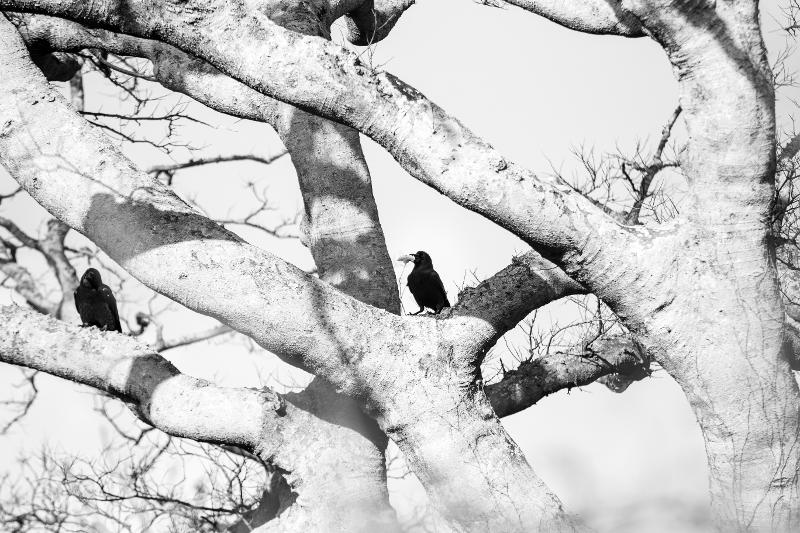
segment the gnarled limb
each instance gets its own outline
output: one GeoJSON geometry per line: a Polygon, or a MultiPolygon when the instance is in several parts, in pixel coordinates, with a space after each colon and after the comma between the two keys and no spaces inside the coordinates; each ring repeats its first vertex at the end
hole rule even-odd
{"type": "Polygon", "coordinates": [[[648,357],[626,336],[619,335],[599,340],[580,353],[557,353],[528,361],[524,361],[517,369],[507,372],[500,381],[486,386],[485,391],[497,416],[504,417],[526,409],[548,395],[563,389],[586,385],[611,374],[619,374],[634,380],[642,379],[650,374],[648,357]]]}
{"type": "MultiPolygon", "coordinates": [[[[319,348],[319,355],[333,364],[344,377],[346,364],[339,357],[345,347],[336,343],[362,328],[348,328],[348,334],[333,332],[325,340],[308,338],[306,332],[327,328],[320,319],[305,312],[305,308],[327,302],[347,316],[391,321],[396,320],[348,297],[268,253],[245,244],[238,237],[196,213],[158,181],[135,169],[132,164],[122,157],[107,138],[66,107],[31,64],[24,49],[8,46],[1,60],[18,75],[6,77],[2,89],[16,96],[16,102],[8,100],[0,111],[6,122],[0,137],[4,165],[34,198],[71,226],[85,234],[138,279],[175,300],[232,325],[272,351],[296,363],[319,348]],[[56,135],[40,117],[57,115],[63,126],[56,135]],[[268,304],[279,301],[292,302],[286,307],[268,304]]],[[[6,41],[15,37],[5,32],[6,41]]],[[[321,372],[331,377],[336,373],[321,372]]]]}
{"type": "Polygon", "coordinates": [[[161,43],[112,34],[101,30],[88,30],[77,24],[49,17],[16,15],[14,20],[27,41],[44,41],[57,48],[73,50],[88,46],[99,47],[123,54],[146,57],[155,63],[155,77],[169,88],[182,92],[219,111],[245,118],[267,122],[274,127],[289,150],[298,173],[306,205],[305,238],[320,269],[320,277],[341,290],[366,302],[396,313],[399,309],[391,263],[380,228],[377,209],[371,190],[370,177],[356,131],[311,115],[263,95],[224,75],[206,63],[161,43]]]}
{"type": "Polygon", "coordinates": [[[144,345],[127,336],[69,325],[44,315],[15,306],[0,307],[0,317],[4,325],[0,330],[0,358],[3,362],[35,369],[104,391],[134,406],[134,410],[142,420],[172,435],[203,441],[223,443],[251,448],[258,443],[264,427],[279,432],[284,430],[283,412],[286,408],[279,396],[268,390],[238,389],[224,388],[182,374],[170,363],[144,345]]]}
{"type": "MultiPolygon", "coordinates": [[[[589,251],[596,263],[621,251],[638,238],[580,195],[551,178],[535,175],[507,161],[492,147],[415,90],[389,74],[368,72],[353,54],[327,42],[283,29],[267,18],[251,14],[247,28],[238,23],[241,6],[222,2],[215,4],[186,2],[178,11],[156,0],[128,1],[124,15],[109,1],[93,3],[89,9],[82,1],[0,1],[5,9],[39,12],[72,19],[142,37],[164,41],[205,60],[227,74],[268,95],[351,126],[385,147],[411,174],[459,204],[490,219],[523,238],[534,247],[556,254],[585,251],[588,238],[601,236],[613,244],[589,251]]],[[[583,258],[571,256],[561,259],[585,265],[583,258]]]]}
{"type": "MultiPolygon", "coordinates": [[[[357,132],[304,113],[251,91],[265,104],[269,112],[247,117],[269,121],[278,130],[291,152],[306,200],[310,245],[322,279],[369,303],[395,311],[399,306],[391,265],[377,218],[377,211],[369,185],[369,174],[359,145],[357,132]],[[351,211],[351,217],[341,217],[342,205],[351,211]],[[347,233],[333,226],[338,222],[345,222],[347,233]]],[[[305,391],[317,407],[318,416],[343,426],[337,429],[333,426],[324,434],[314,433],[305,438],[311,450],[318,450],[313,441],[331,449],[331,455],[308,456],[303,490],[291,509],[268,526],[270,530],[316,529],[308,520],[321,513],[335,512],[333,507],[304,505],[306,501],[329,501],[310,487],[330,483],[329,478],[353,478],[347,492],[341,487],[337,500],[340,515],[346,508],[353,515],[346,520],[342,515],[342,527],[359,527],[367,531],[377,528],[392,530],[398,526],[388,502],[383,467],[384,436],[378,446],[346,428],[373,425],[352,400],[331,401],[333,393],[320,384],[305,391]],[[368,521],[362,518],[367,515],[373,515],[368,521]]],[[[88,41],[102,34],[110,41],[127,45],[126,52],[140,54],[147,50],[156,65],[156,75],[169,81],[176,70],[199,85],[191,70],[178,69],[167,54],[182,55],[177,51],[156,43],[147,43],[135,38],[111,36],[106,32],[88,32],[74,24],[34,17],[17,23],[30,39],[42,39],[42,27],[49,21],[61,29],[48,34],[59,36],[61,40],[52,43],[64,46],[68,35],[78,33],[88,41]]],[[[105,48],[96,42],[85,42],[81,45],[105,48]]],[[[205,65],[200,71],[217,71],[205,65]]],[[[186,58],[186,63],[202,63],[186,58]]],[[[288,475],[290,483],[296,476],[288,475]]]]}
{"type": "MultiPolygon", "coordinates": [[[[142,420],[171,435],[202,441],[231,445],[254,451],[260,458],[281,468],[297,497],[276,522],[269,525],[269,531],[395,531],[394,511],[379,502],[386,499],[384,479],[362,476],[367,467],[382,472],[382,457],[369,461],[369,455],[359,454],[358,468],[351,468],[349,476],[341,477],[342,469],[324,469],[342,458],[327,443],[344,429],[336,423],[325,421],[314,412],[322,408],[330,413],[332,409],[341,410],[344,398],[332,403],[330,396],[324,400],[305,393],[281,396],[268,389],[226,388],[182,374],[173,365],[149,348],[128,336],[72,326],[46,316],[14,306],[0,307],[0,361],[38,370],[104,391],[127,403],[142,420]],[[319,475],[315,467],[331,473],[326,477],[319,475]]],[[[354,435],[369,428],[344,428],[354,435]]]]}
{"type": "Polygon", "coordinates": [[[623,3],[666,51],[678,78],[683,119],[690,139],[680,165],[690,185],[689,201],[681,214],[683,222],[673,235],[657,238],[660,261],[650,261],[653,277],[650,294],[661,301],[657,307],[614,308],[646,351],[680,384],[693,409],[704,436],[708,458],[713,514],[718,531],[793,531],[800,523],[800,457],[796,451],[800,436],[800,391],[783,353],[784,312],[770,247],[770,211],[774,193],[775,149],[774,91],[760,28],[757,2],[630,2],[623,3]]]}
{"type": "Polygon", "coordinates": [[[263,251],[255,249],[193,211],[160,183],[135,169],[108,141],[65,106],[29,63],[15,32],[4,32],[3,62],[12,73],[0,85],[10,96],[0,110],[6,121],[0,136],[0,153],[11,174],[46,208],[87,235],[123,267],[153,289],[242,331],[264,346],[302,364],[351,396],[362,400],[403,449],[428,490],[454,524],[500,531],[573,530],[577,526],[561,511],[560,504],[537,477],[503,429],[482,392],[471,384],[475,379],[471,372],[448,361],[448,344],[438,342],[438,320],[402,318],[354,300],[263,251]],[[49,120],[58,120],[62,128],[53,133],[49,120]],[[466,388],[440,385],[446,382],[466,384],[466,388]],[[451,431],[456,426],[465,428],[464,433],[451,431]],[[441,455],[451,459],[439,463],[441,455]]]}
{"type": "Polygon", "coordinates": [[[586,289],[568,276],[558,267],[532,250],[513,259],[511,264],[476,286],[464,289],[459,295],[458,301],[450,311],[448,325],[453,331],[450,336],[461,339],[455,342],[461,346],[464,354],[470,354],[475,364],[480,365],[482,356],[494,345],[501,336],[513,328],[532,311],[560,298],[572,295],[586,293],[586,289]]]}

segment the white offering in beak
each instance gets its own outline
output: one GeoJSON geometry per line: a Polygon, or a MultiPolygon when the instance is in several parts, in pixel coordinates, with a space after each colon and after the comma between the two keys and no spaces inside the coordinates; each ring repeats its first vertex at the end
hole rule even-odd
{"type": "Polygon", "coordinates": [[[415,256],[412,254],[407,254],[409,255],[405,255],[398,258],[397,259],[398,262],[402,262],[406,263],[408,262],[412,262],[415,260],[415,256]]]}

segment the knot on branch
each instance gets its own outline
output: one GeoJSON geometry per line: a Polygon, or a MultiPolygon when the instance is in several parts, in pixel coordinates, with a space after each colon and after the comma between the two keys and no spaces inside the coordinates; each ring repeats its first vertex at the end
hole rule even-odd
{"type": "Polygon", "coordinates": [[[385,38],[391,31],[404,11],[414,4],[416,0],[365,0],[360,6],[346,15],[348,31],[347,39],[353,44],[360,46],[369,46],[378,42],[385,38]]]}
{"type": "Polygon", "coordinates": [[[599,360],[610,372],[599,377],[596,381],[604,385],[613,392],[622,393],[633,383],[653,375],[650,366],[650,360],[640,345],[634,339],[610,337],[596,348],[587,345],[586,356],[599,360]],[[606,356],[600,355],[605,352],[606,356]]]}
{"type": "Polygon", "coordinates": [[[256,389],[260,394],[263,408],[262,423],[260,434],[257,444],[253,448],[253,452],[262,460],[266,462],[271,462],[281,443],[281,432],[279,429],[280,419],[286,416],[287,412],[287,406],[284,397],[280,394],[266,387],[260,389],[256,389]],[[274,415],[278,415],[277,419],[274,415]]]}

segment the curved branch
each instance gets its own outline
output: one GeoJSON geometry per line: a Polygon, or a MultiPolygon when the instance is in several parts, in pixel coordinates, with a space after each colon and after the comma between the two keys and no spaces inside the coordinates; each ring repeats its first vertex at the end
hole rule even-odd
{"type": "Polygon", "coordinates": [[[485,386],[485,391],[497,416],[504,417],[524,410],[548,395],[563,389],[586,385],[610,374],[620,374],[632,380],[638,380],[650,375],[649,361],[638,347],[626,336],[616,336],[596,341],[594,345],[579,354],[567,353],[558,353],[541,358],[523,362],[517,369],[507,372],[499,382],[485,386]]]}
{"type": "MultiPolygon", "coordinates": [[[[262,93],[350,126],[379,142],[411,174],[459,204],[494,221],[537,248],[556,255],[585,250],[589,238],[602,232],[614,246],[591,251],[596,260],[627,249],[638,234],[623,228],[601,210],[553,178],[538,176],[508,161],[491,146],[414,89],[388,73],[373,73],[362,65],[355,54],[326,41],[284,29],[259,13],[248,13],[248,25],[241,26],[241,5],[220,0],[213,2],[185,1],[179,10],[167,2],[141,0],[126,2],[124,14],[113,0],[95,2],[88,6],[80,1],[0,0],[0,7],[55,15],[133,35],[164,41],[201,58],[262,93]]],[[[582,264],[579,257],[569,260],[582,264]]]]}
{"type": "Polygon", "coordinates": [[[252,448],[264,437],[262,429],[268,425],[280,430],[283,423],[281,417],[285,404],[279,395],[267,389],[262,390],[225,388],[182,374],[169,362],[142,344],[127,336],[68,325],[55,319],[15,306],[0,307],[0,320],[5,325],[0,330],[0,361],[38,370],[104,391],[126,402],[134,404],[136,413],[146,422],[169,434],[196,440],[222,443],[252,448]]]}
{"type": "Polygon", "coordinates": [[[462,336],[463,342],[469,346],[463,352],[483,354],[504,334],[513,328],[532,311],[560,298],[577,294],[585,294],[587,289],[569,277],[558,267],[532,250],[513,259],[512,263],[475,287],[464,289],[459,295],[459,301],[450,312],[452,323],[457,324],[460,329],[452,334],[462,336]]]}
{"type": "MultiPolygon", "coordinates": [[[[427,490],[449,511],[447,517],[464,529],[481,523],[496,531],[527,530],[543,527],[555,531],[576,529],[574,523],[562,512],[559,502],[535,474],[494,416],[484,394],[473,384],[474,375],[451,359],[447,340],[441,338],[440,320],[418,317],[400,317],[359,302],[266,252],[249,245],[192,210],[161,183],[135,168],[104,136],[69,109],[31,64],[16,31],[2,26],[0,36],[0,63],[7,75],[0,79],[0,89],[8,95],[0,101],[0,158],[14,178],[49,211],[91,239],[126,270],[149,287],[194,310],[213,317],[253,338],[257,343],[332,383],[356,408],[365,406],[402,447],[427,490]],[[467,387],[440,387],[446,379],[467,387]],[[463,425],[463,433],[451,433],[454,422],[463,425]],[[473,467],[465,481],[464,473],[467,460],[473,467]],[[443,454],[454,459],[443,464],[438,461],[443,454]],[[499,498],[496,486],[505,487],[499,498]]],[[[353,496],[374,500],[386,484],[352,483],[353,496]]],[[[302,432],[295,440],[284,434],[284,442],[300,452],[308,437],[302,432]]],[[[320,450],[305,450],[309,467],[320,450]]],[[[262,457],[286,451],[256,449],[262,457]]],[[[298,522],[304,520],[301,506],[293,506],[298,522]]],[[[333,485],[323,478],[317,494],[333,485]]],[[[340,456],[329,451],[325,460],[340,460],[340,456]]],[[[319,527],[297,527],[292,530],[327,530],[319,527]]],[[[327,517],[339,510],[334,499],[327,517]]],[[[290,523],[289,514],[281,514],[281,520],[290,523]]]]}
{"type": "MultiPolygon", "coordinates": [[[[0,133],[0,156],[9,173],[43,206],[67,224],[86,235],[131,274],[149,287],[196,311],[209,315],[253,338],[258,343],[292,363],[304,367],[355,394],[363,393],[363,382],[352,376],[350,354],[369,354],[378,368],[378,350],[370,349],[377,340],[368,324],[383,331],[403,331],[400,318],[358,302],[267,252],[242,242],[239,238],[193,210],[157,180],[140,171],[124,158],[108,139],[70,109],[33,66],[14,28],[7,23],[0,62],[9,75],[0,80],[0,90],[9,95],[0,102],[0,114],[6,120],[0,133]],[[53,120],[61,125],[57,131],[52,128],[53,120]]],[[[363,363],[370,357],[361,357],[358,362],[363,363]]]]}
{"type": "Polygon", "coordinates": [[[19,240],[22,246],[28,247],[37,250],[39,249],[39,244],[37,240],[27,234],[12,221],[4,217],[0,217],[0,227],[4,227],[12,236],[19,240]]]}
{"type": "MultiPolygon", "coordinates": [[[[396,313],[399,306],[393,271],[386,249],[371,188],[371,178],[361,149],[357,131],[306,113],[261,94],[223,74],[203,61],[192,58],[168,45],[127,36],[119,36],[100,30],[89,30],[79,25],[50,17],[15,15],[15,23],[27,42],[45,41],[54,48],[75,50],[85,47],[103,48],[118,53],[144,56],[153,61],[156,78],[167,87],[188,95],[216,110],[244,118],[266,122],[274,127],[287,147],[297,170],[306,209],[304,242],[311,250],[319,269],[321,279],[362,301],[396,313]]],[[[153,167],[150,172],[169,172],[176,167],[153,167]]],[[[202,163],[190,161],[179,168],[202,163]]]]}
{"type": "Polygon", "coordinates": [[[604,0],[582,0],[566,2],[562,0],[502,0],[506,2],[541,16],[572,30],[594,34],[608,34],[629,37],[640,37],[647,36],[636,17],[621,7],[620,2],[604,0]]]}
{"type": "MultiPolygon", "coordinates": [[[[327,421],[320,416],[320,410],[331,409],[336,413],[357,408],[352,400],[310,388],[302,393],[282,396],[268,389],[226,388],[182,374],[166,359],[131,337],[90,328],[79,328],[23,308],[7,306],[0,308],[0,362],[32,368],[104,391],[129,404],[143,421],[171,435],[197,440],[235,446],[254,451],[261,460],[273,463],[284,471],[291,485],[298,493],[299,506],[290,506],[272,526],[282,531],[335,531],[343,524],[363,525],[363,531],[396,531],[394,512],[376,503],[386,501],[385,479],[360,476],[361,471],[371,468],[381,471],[383,457],[366,457],[358,472],[349,476],[353,486],[337,486],[340,498],[329,498],[331,486],[342,485],[342,470],[329,470],[329,465],[340,463],[341,456],[331,444],[341,432],[374,437],[375,427],[343,427],[340,420],[327,421]],[[345,500],[350,504],[344,511],[338,504],[345,500]],[[314,513],[306,512],[309,506],[313,507],[314,513]]],[[[357,448],[366,445],[351,439],[348,444],[357,448]]]]}

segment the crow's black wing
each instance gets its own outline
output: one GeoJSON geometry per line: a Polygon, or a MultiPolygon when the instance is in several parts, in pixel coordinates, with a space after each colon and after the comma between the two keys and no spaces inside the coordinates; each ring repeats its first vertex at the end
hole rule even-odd
{"type": "Polygon", "coordinates": [[[113,319],[112,330],[121,333],[121,323],[120,323],[116,301],[111,290],[107,285],[103,285],[100,291],[102,297],[110,312],[113,319]]]}
{"type": "Polygon", "coordinates": [[[87,326],[92,324],[95,314],[94,307],[90,300],[89,295],[86,294],[86,289],[80,285],[74,292],[75,306],[81,319],[82,325],[87,326]]]}
{"type": "Polygon", "coordinates": [[[438,290],[445,305],[445,307],[450,307],[450,305],[445,288],[437,272],[434,269],[431,273],[431,281],[434,286],[438,290]]]}

